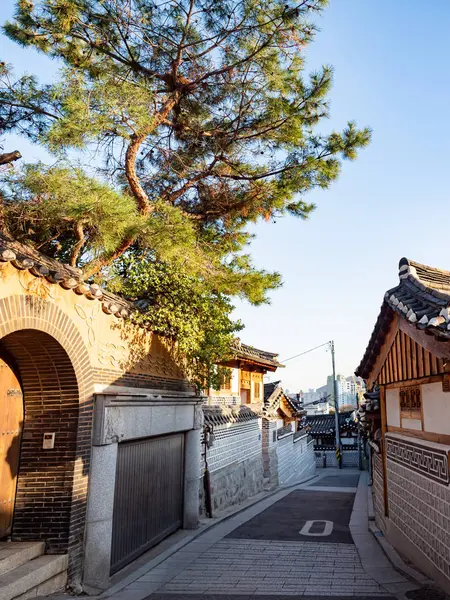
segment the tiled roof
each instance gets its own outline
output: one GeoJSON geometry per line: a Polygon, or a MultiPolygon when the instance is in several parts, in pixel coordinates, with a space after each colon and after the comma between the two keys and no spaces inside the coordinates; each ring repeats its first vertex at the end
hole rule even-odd
{"type": "Polygon", "coordinates": [[[403,257],[399,263],[399,284],[386,292],[380,312],[368,345],[363,358],[355,373],[365,379],[369,376],[383,342],[393,316],[396,313],[419,329],[424,329],[438,337],[450,340],[450,272],[426,266],[403,257]]]}
{"type": "Polygon", "coordinates": [[[276,381],[278,382],[265,383],[264,386],[264,401],[268,401],[271,396],[278,387],[282,393],[282,390],[280,386],[281,381],[276,381]]]}
{"type": "MultiPolygon", "coordinates": [[[[306,416],[306,426],[311,426],[310,435],[317,436],[335,436],[335,414],[327,414],[326,415],[306,416]]],[[[339,416],[340,430],[347,429],[348,422],[351,418],[352,412],[348,412],[344,413],[340,413],[339,416]]]]}
{"type": "Polygon", "coordinates": [[[81,277],[81,270],[62,263],[40,253],[31,247],[20,243],[4,233],[0,233],[0,263],[10,263],[19,271],[29,271],[34,277],[45,279],[48,283],[58,285],[79,295],[83,295],[89,299],[101,301],[103,312],[113,314],[118,317],[127,318],[134,312],[140,308],[139,303],[134,304],[107,291],[95,284],[86,284],[81,277]]]}
{"type": "Polygon", "coordinates": [[[246,359],[256,363],[277,368],[284,367],[278,360],[278,354],[258,349],[242,343],[238,338],[235,342],[233,350],[238,358],[246,359]]]}
{"type": "Polygon", "coordinates": [[[205,421],[205,423],[212,425],[221,425],[229,423],[239,423],[258,419],[260,415],[249,407],[242,406],[238,407],[211,407],[206,405],[202,407],[205,421]]]}
{"type": "Polygon", "coordinates": [[[271,414],[277,410],[282,399],[288,404],[294,414],[298,414],[303,412],[300,406],[295,403],[292,399],[287,396],[284,392],[279,380],[278,382],[273,382],[264,384],[264,413],[267,415],[271,414]]]}

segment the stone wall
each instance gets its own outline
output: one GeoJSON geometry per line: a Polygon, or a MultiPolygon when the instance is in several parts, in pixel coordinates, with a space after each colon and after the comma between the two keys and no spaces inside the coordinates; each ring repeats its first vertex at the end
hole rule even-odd
{"type": "Polygon", "coordinates": [[[296,438],[292,432],[277,441],[278,478],[280,486],[294,485],[314,476],[316,467],[315,463],[313,445],[312,441],[308,442],[308,436],[306,435],[296,438]]]}
{"type": "MultiPolygon", "coordinates": [[[[207,462],[210,475],[212,502],[213,511],[217,512],[235,504],[239,503],[263,490],[263,468],[261,424],[261,419],[256,418],[242,422],[228,423],[214,427],[214,441],[212,447],[207,449],[207,462]]],[[[205,511],[204,490],[201,483],[200,490],[200,511],[202,515],[205,511]]],[[[200,476],[203,476],[205,462],[203,457],[200,476]]]]}
{"type": "MultiPolygon", "coordinates": [[[[240,503],[263,490],[263,472],[262,455],[260,454],[252,458],[231,464],[218,470],[211,474],[211,485],[212,505],[213,513],[219,512],[230,506],[240,503]]],[[[201,485],[200,502],[200,512],[204,515],[204,491],[201,485]]]]}
{"type": "MultiPolygon", "coordinates": [[[[314,476],[315,470],[313,443],[307,441],[307,435],[295,437],[293,431],[277,439],[277,422],[266,419],[253,419],[245,422],[229,423],[214,427],[214,441],[212,447],[207,449],[207,462],[210,475],[213,511],[220,511],[227,507],[241,502],[262,491],[264,487],[273,489],[278,486],[294,485],[314,476]]],[[[201,514],[205,513],[205,502],[203,485],[201,485],[200,502],[201,514]]],[[[203,478],[205,462],[203,456],[201,474],[203,478]]]]}
{"type": "Polygon", "coordinates": [[[277,425],[276,421],[271,421],[267,419],[263,419],[262,424],[262,448],[264,472],[264,477],[271,488],[277,487],[279,483],[278,476],[277,436],[277,425]]]}

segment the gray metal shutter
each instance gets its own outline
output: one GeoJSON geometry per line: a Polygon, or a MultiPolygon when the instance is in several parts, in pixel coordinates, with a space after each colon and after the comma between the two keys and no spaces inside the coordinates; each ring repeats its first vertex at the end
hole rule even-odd
{"type": "Polygon", "coordinates": [[[150,548],[181,527],[182,523],[183,504],[184,434],[174,434],[167,436],[119,443],[118,448],[114,504],[111,561],[111,573],[115,573],[150,548]]]}

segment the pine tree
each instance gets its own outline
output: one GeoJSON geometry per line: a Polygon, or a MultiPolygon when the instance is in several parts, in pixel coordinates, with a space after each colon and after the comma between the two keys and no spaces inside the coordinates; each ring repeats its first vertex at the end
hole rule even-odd
{"type": "Polygon", "coordinates": [[[173,275],[173,269],[201,282],[207,295],[241,296],[255,303],[265,302],[268,291],[280,285],[280,275],[256,269],[244,249],[250,240],[248,224],[289,214],[305,219],[315,207],[303,197],[316,187],[327,188],[338,176],[342,159],[355,159],[358,150],[369,143],[370,131],[349,122],[342,132],[318,133],[317,127],[328,115],[327,97],[332,82],[332,69],[327,66],[305,78],[304,49],[315,35],[314,17],[327,5],[324,0],[145,0],[17,0],[15,19],[4,26],[4,32],[22,46],[32,46],[63,65],[58,83],[42,86],[32,74],[15,78],[11,65],[0,64],[0,133],[19,132],[59,157],[56,166],[27,165],[21,170],[8,171],[3,182],[3,223],[13,235],[83,269],[85,275],[118,284],[121,265],[133,256],[142,272],[157,260],[173,275]],[[74,169],[67,157],[77,150],[80,164],[74,169]],[[95,150],[95,169],[89,160],[95,150]]]}

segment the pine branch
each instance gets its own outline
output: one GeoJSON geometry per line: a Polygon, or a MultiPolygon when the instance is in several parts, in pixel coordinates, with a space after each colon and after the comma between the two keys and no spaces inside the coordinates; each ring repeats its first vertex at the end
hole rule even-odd
{"type": "Polygon", "coordinates": [[[22,156],[19,151],[12,151],[14,152],[0,154],[0,165],[5,165],[20,159],[22,156]]]}

